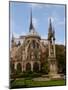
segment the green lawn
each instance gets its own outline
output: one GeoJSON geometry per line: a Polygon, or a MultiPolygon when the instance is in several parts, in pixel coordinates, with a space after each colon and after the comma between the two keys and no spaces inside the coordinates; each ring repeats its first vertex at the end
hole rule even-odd
{"type": "Polygon", "coordinates": [[[39,87],[52,86],[61,86],[65,85],[65,80],[56,80],[44,81],[35,81],[31,80],[27,79],[29,80],[20,79],[13,81],[11,84],[11,88],[21,88],[34,87],[39,87]]]}

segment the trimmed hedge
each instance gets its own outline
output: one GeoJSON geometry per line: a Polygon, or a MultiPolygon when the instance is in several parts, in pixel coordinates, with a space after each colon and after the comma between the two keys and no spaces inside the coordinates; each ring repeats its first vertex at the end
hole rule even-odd
{"type": "Polygon", "coordinates": [[[41,73],[31,72],[23,72],[25,73],[13,74],[9,77],[14,79],[15,78],[26,78],[24,77],[28,78],[27,77],[31,78],[36,77],[40,77],[41,75],[41,73]]]}

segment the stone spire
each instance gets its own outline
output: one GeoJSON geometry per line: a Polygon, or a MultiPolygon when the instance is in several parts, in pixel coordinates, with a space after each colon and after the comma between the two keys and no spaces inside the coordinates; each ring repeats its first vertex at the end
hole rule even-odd
{"type": "Polygon", "coordinates": [[[51,17],[49,20],[49,33],[52,33],[52,26],[51,17]]]}
{"type": "Polygon", "coordinates": [[[53,27],[53,40],[55,40],[55,31],[53,27]]]}
{"type": "Polygon", "coordinates": [[[49,23],[48,34],[48,40],[51,40],[52,34],[53,33],[52,30],[52,25],[51,18],[49,19],[49,23]]]}
{"type": "Polygon", "coordinates": [[[30,22],[29,32],[32,32],[30,31],[35,29],[34,28],[32,21],[32,9],[31,11],[30,22]]]}

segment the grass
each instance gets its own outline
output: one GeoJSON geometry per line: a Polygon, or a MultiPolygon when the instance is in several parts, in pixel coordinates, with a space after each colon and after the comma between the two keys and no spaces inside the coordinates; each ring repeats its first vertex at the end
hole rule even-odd
{"type": "Polygon", "coordinates": [[[11,88],[21,88],[34,87],[40,87],[53,86],[61,86],[65,85],[65,80],[56,80],[44,81],[35,81],[27,79],[28,80],[24,79],[26,80],[23,79],[19,79],[14,81],[11,83],[11,88]]]}

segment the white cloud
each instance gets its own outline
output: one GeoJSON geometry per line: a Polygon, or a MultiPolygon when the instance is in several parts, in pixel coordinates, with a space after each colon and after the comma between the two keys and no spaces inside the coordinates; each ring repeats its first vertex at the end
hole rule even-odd
{"type": "Polygon", "coordinates": [[[22,31],[24,32],[22,32],[19,34],[15,32],[13,32],[13,34],[15,38],[19,38],[19,36],[23,36],[26,35],[26,32],[22,31]]]}
{"type": "Polygon", "coordinates": [[[19,33],[18,35],[17,33],[13,32],[14,37],[17,38],[19,37],[19,33]]]}
{"type": "Polygon", "coordinates": [[[15,38],[19,38],[19,36],[21,36],[22,34],[22,36],[27,34],[24,32],[23,32],[20,34],[19,34],[15,32],[11,32],[10,35],[10,41],[12,38],[12,33],[14,37],[15,38]]]}
{"type": "Polygon", "coordinates": [[[18,36],[23,35],[21,36],[26,35],[26,32],[24,31],[18,36]]]}
{"type": "Polygon", "coordinates": [[[43,35],[41,35],[42,40],[43,39],[47,39],[47,35],[45,34],[43,35]]]}

